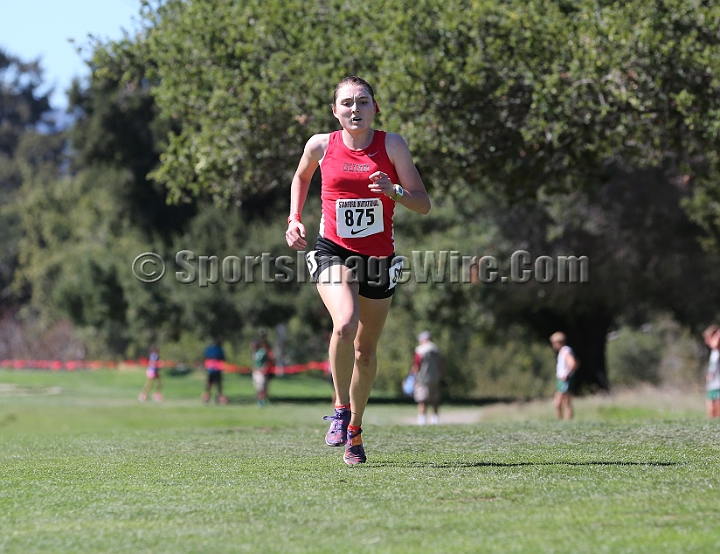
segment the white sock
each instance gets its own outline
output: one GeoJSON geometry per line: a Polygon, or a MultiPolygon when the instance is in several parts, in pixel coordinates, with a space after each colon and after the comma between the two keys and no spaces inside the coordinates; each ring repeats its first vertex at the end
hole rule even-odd
{"type": "Polygon", "coordinates": [[[421,425],[425,425],[426,423],[426,418],[425,414],[419,414],[418,417],[418,424],[421,425]]]}
{"type": "Polygon", "coordinates": [[[431,417],[431,424],[438,424],[439,422],[439,418],[437,414],[433,414],[431,417]]]}

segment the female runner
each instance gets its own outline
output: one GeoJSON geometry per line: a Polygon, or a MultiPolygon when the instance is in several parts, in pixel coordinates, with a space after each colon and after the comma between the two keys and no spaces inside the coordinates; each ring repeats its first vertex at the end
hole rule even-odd
{"type": "Polygon", "coordinates": [[[329,358],[335,389],[335,415],[325,417],[332,421],[325,442],[331,446],[345,446],[344,461],[349,465],[364,463],[366,458],[361,435],[362,420],[377,370],[377,347],[403,262],[394,259],[393,215],[396,203],[421,214],[427,214],[431,207],[429,197],[403,138],[399,135],[372,129],[373,117],[379,111],[371,85],[357,76],[342,79],[335,89],[332,111],[343,129],[327,134],[316,134],[308,140],[292,181],[290,209],[286,239],[289,246],[299,251],[307,247],[306,231],[301,217],[312,176],[320,165],[322,180],[322,213],[318,238],[314,249],[306,255],[311,276],[333,321],[333,329],[329,349],[329,358]]]}

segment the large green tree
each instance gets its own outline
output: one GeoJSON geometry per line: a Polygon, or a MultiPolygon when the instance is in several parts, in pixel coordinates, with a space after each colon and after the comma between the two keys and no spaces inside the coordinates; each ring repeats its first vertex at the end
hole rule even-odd
{"type": "Polygon", "coordinates": [[[10,288],[17,265],[18,243],[21,233],[19,218],[14,202],[24,174],[32,168],[38,168],[57,158],[62,147],[62,139],[54,132],[50,117],[49,92],[41,92],[42,82],[42,72],[39,61],[26,62],[0,49],[0,236],[2,240],[0,247],[0,299],[7,303],[12,295],[10,288]]]}
{"type": "Polygon", "coordinates": [[[520,202],[504,213],[502,225],[504,237],[514,248],[526,250],[530,255],[525,268],[537,270],[534,263],[540,255],[554,260],[549,264],[556,274],[550,283],[539,282],[541,274],[524,284],[504,288],[500,285],[486,304],[497,316],[502,328],[519,321],[524,322],[545,340],[553,331],[564,330],[582,362],[579,373],[582,382],[606,388],[605,361],[606,334],[609,328],[621,324],[639,326],[662,313],[669,313],[677,320],[697,330],[717,316],[720,299],[720,260],[717,255],[704,252],[697,239],[703,234],[680,207],[684,194],[661,169],[632,170],[610,168],[607,173],[608,181],[602,186],[544,198],[531,202],[520,202]],[[562,269],[559,256],[587,256],[588,281],[577,283],[560,282],[562,269]]]}
{"type": "MultiPolygon", "coordinates": [[[[237,341],[245,329],[261,325],[272,326],[289,319],[296,310],[302,312],[298,286],[265,286],[257,275],[257,284],[227,284],[220,279],[201,285],[198,279],[183,285],[175,279],[177,251],[190,250],[198,256],[216,256],[220,262],[227,256],[252,257],[268,252],[280,253],[283,230],[274,214],[285,208],[275,204],[277,191],[257,194],[239,205],[223,206],[212,202],[211,195],[205,193],[178,205],[167,204],[167,190],[147,177],[157,164],[164,137],[174,122],[159,116],[143,66],[128,55],[115,57],[99,47],[93,62],[94,71],[87,88],[75,83],[68,98],[76,120],[66,136],[71,146],[64,173],[59,172],[60,158],[42,169],[37,163],[29,167],[13,206],[21,223],[20,270],[16,280],[32,291],[32,308],[47,319],[70,318],[86,342],[91,355],[141,354],[151,341],[166,344],[193,335],[201,341],[218,336],[237,341]],[[168,265],[168,277],[160,283],[144,284],[134,277],[131,268],[133,258],[146,251],[158,252],[168,265]]],[[[306,337],[315,328],[311,325],[301,335],[306,337]]]]}
{"type": "Polygon", "coordinates": [[[74,83],[69,99],[75,122],[64,138],[69,153],[66,160],[56,160],[45,168],[35,164],[28,167],[14,205],[21,221],[20,270],[16,280],[32,292],[32,309],[49,319],[68,318],[78,327],[93,354],[122,354],[133,341],[145,346],[159,334],[163,334],[179,316],[164,296],[155,291],[134,288],[128,262],[145,250],[163,251],[194,213],[193,206],[167,206],[165,189],[149,180],[146,176],[158,161],[160,138],[167,132],[167,123],[155,116],[155,106],[147,85],[142,84],[142,68],[134,65],[132,79],[127,68],[119,69],[113,59],[105,58],[102,71],[96,72],[86,89],[74,83]],[[123,74],[130,80],[126,83],[119,83],[123,74]]]}
{"type": "Polygon", "coordinates": [[[613,161],[643,168],[672,162],[674,174],[701,182],[715,175],[718,125],[720,50],[715,30],[720,20],[720,6],[697,0],[636,0],[624,3],[583,0],[577,2],[458,0],[440,3],[429,0],[369,1],[360,5],[347,2],[257,0],[244,2],[167,0],[155,10],[145,9],[147,30],[135,46],[154,71],[154,94],[162,112],[178,121],[155,177],[169,186],[175,197],[207,190],[222,197],[243,196],[287,182],[302,142],[312,132],[326,131],[334,122],[327,107],[331,87],[342,75],[363,74],[377,86],[385,128],[406,135],[426,176],[441,190],[451,192],[460,185],[494,187],[510,198],[535,194],[539,190],[572,190],[597,183],[604,166],[613,161]]]}

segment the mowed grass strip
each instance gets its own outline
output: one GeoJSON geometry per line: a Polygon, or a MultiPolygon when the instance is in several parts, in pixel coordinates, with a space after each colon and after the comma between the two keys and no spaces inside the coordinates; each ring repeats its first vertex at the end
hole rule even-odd
{"type": "MultiPolygon", "coordinates": [[[[328,447],[323,443],[325,405],[276,403],[262,410],[251,404],[197,406],[197,395],[158,405],[133,402],[112,407],[113,418],[93,423],[72,418],[72,410],[101,410],[66,385],[67,394],[0,397],[0,420],[11,411],[17,419],[0,426],[0,552],[335,552],[339,550],[377,552],[714,552],[720,548],[717,523],[720,513],[719,426],[700,417],[626,420],[499,422],[418,427],[398,424],[414,414],[412,406],[371,406],[381,417],[370,418],[364,434],[369,463],[350,469],[342,462],[342,449],[328,447]],[[38,408],[57,413],[56,425],[28,431],[21,422],[38,408]]],[[[97,403],[107,394],[102,382],[92,396],[97,403]]],[[[81,379],[91,393],[94,373],[81,379]]],[[[106,397],[119,402],[117,390],[106,397]]]]}

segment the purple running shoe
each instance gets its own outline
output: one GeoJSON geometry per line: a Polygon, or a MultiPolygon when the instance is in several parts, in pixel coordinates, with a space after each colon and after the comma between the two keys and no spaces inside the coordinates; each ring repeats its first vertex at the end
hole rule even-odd
{"type": "Polygon", "coordinates": [[[335,413],[331,416],[324,416],[323,420],[331,420],[332,422],[325,438],[326,443],[330,446],[342,446],[346,444],[347,436],[347,431],[351,416],[350,409],[344,408],[335,408],[335,413]]]}
{"type": "Polygon", "coordinates": [[[352,466],[367,462],[366,461],[366,457],[361,437],[362,429],[358,429],[355,433],[348,430],[344,456],[343,458],[346,464],[352,466]]]}

